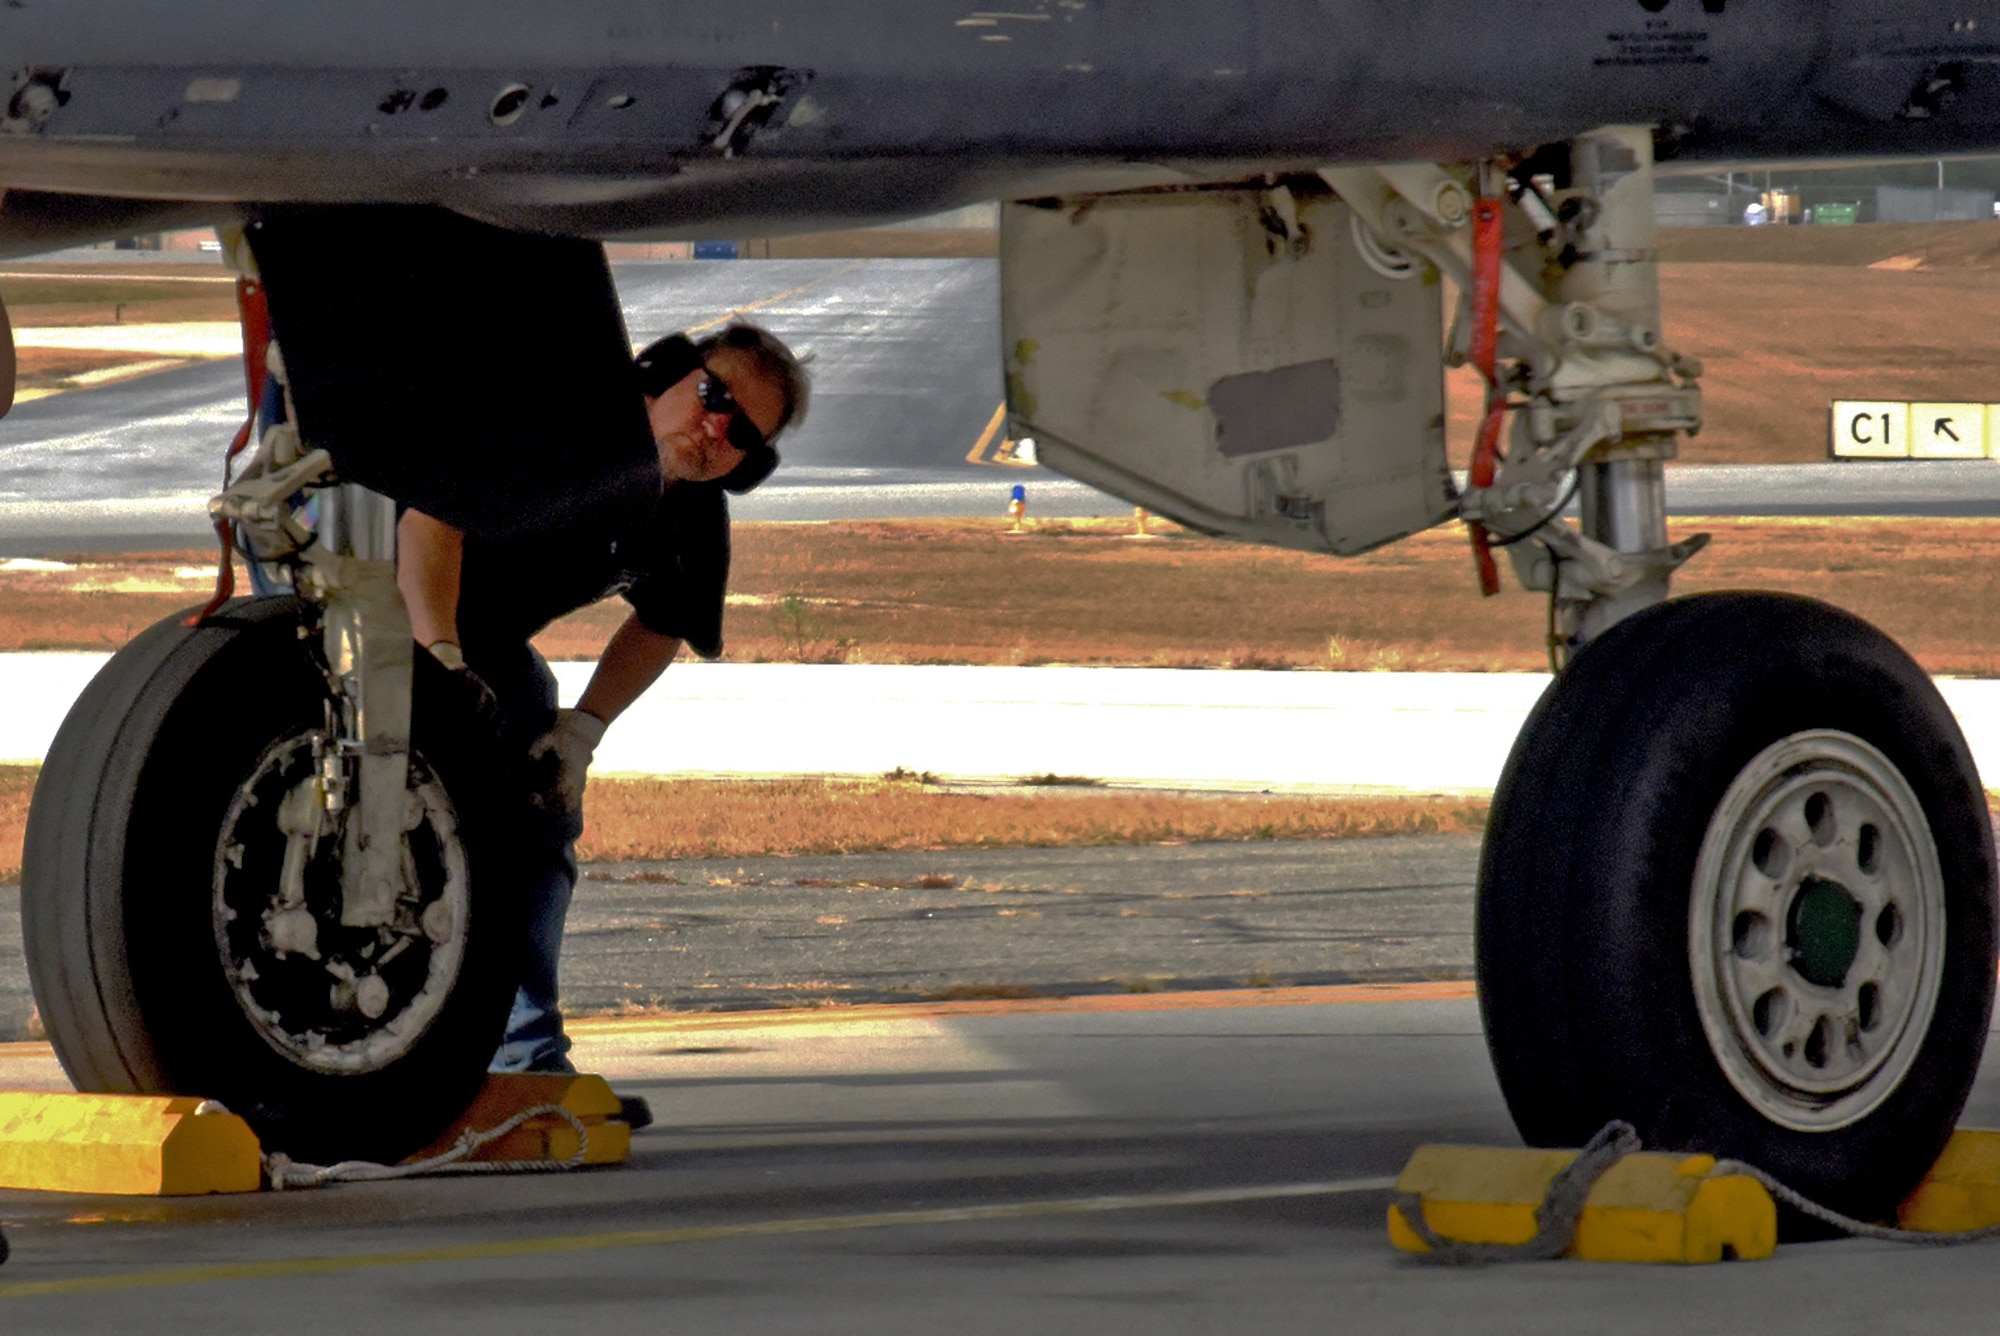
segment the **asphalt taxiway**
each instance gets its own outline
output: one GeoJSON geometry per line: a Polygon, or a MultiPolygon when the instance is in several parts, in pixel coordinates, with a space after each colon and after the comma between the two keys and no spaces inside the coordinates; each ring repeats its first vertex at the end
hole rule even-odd
{"type": "MultiPolygon", "coordinates": [[[[228,1199],[134,1201],[0,1192],[14,1256],[0,1271],[0,1324],[9,1330],[263,1330],[276,1313],[300,1332],[368,1325],[489,1333],[638,1327],[727,1332],[1045,1328],[1233,1330],[1239,1317],[1279,1330],[1319,1331],[1342,1266],[1401,1270],[1381,1242],[1382,1185],[1417,1139],[1506,1135],[1461,982],[1382,983],[1465,973],[1473,838],[1079,850],[999,850],[589,868],[572,913],[566,992],[580,1063],[649,1100],[659,1121],[638,1135],[629,1167],[554,1177],[443,1180],[228,1199]],[[1391,1088],[1413,1108],[1374,1125],[1391,1088]],[[936,995],[1009,997],[1002,1001],[923,1002],[936,995]],[[769,1005],[871,1002],[802,1012],[769,1005]]],[[[43,1044],[0,1044],[0,1088],[62,1089],[63,1077],[43,1044]]],[[[19,962],[0,945],[0,1009],[19,998],[19,962]]],[[[16,908],[0,890],[0,944],[16,908]]]]}
{"type": "MultiPolygon", "coordinates": [[[[863,515],[1003,514],[1011,485],[1029,485],[1035,515],[1115,514],[1130,508],[1039,468],[996,463],[1001,384],[996,263],[974,260],[788,260],[745,262],[636,261],[615,267],[628,327],[636,345],[673,331],[711,331],[739,314],[768,326],[809,359],[814,389],[807,423],[782,443],[785,465],[773,484],[734,507],[743,518],[825,519],[863,515]]],[[[0,556],[61,548],[200,544],[207,540],[205,500],[218,488],[224,450],[242,418],[243,386],[239,360],[226,358],[22,403],[0,422],[0,556]]],[[[131,344],[134,331],[107,331],[131,344]]],[[[450,411],[449,393],[439,396],[440,411],[450,411]]]]}
{"type": "MultiPolygon", "coordinates": [[[[1470,978],[1472,895],[1479,837],[1455,834],[1378,839],[902,852],[586,866],[570,912],[563,967],[563,1006],[574,1015],[909,1001],[958,996],[1049,996],[1470,978]]],[[[0,885],[0,1042],[23,1037],[31,1007],[19,932],[19,887],[0,885]]]]}

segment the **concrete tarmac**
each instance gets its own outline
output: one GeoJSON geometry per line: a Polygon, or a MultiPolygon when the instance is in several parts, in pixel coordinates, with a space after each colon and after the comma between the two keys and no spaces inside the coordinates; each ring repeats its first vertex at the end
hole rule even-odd
{"type": "MultiPolygon", "coordinates": [[[[158,1201],[0,1193],[14,1256],[0,1271],[0,1322],[9,1332],[344,1332],[365,1329],[504,1335],[556,1331],[768,1333],[1281,1332],[1988,1332],[2000,1295],[1993,1244],[1927,1250],[1860,1241],[1785,1245],[1772,1260],[1687,1269],[1556,1262],[1448,1272],[1409,1262],[1386,1245],[1383,1189],[1416,1144],[1432,1141],[1514,1144],[1468,1000],[1431,985],[1405,991],[1200,995],[583,1023],[577,1055],[653,1105],[660,1121],[636,1137],[630,1166],[561,1176],[384,1183],[245,1197],[158,1201]]],[[[1973,1114],[2000,1115],[2000,1082],[1985,1074],[1973,1114]]],[[[23,1065],[0,1051],[0,1081],[23,1065]]]]}
{"type": "MultiPolygon", "coordinates": [[[[730,1333],[1305,1332],[1989,1331],[2000,1291],[1994,1244],[1935,1250],[1850,1241],[1785,1245],[1771,1261],[1689,1269],[1556,1263],[1441,1272],[1396,1255],[1385,1242],[1386,1185],[1418,1143],[1518,1144],[1489,1070],[1469,983],[1390,981],[1463,974],[1469,964],[1473,836],[1099,850],[983,851],[596,867],[580,889],[571,936],[569,1002],[601,1013],[573,1022],[577,1060],[653,1106],[628,1166],[565,1175],[423,1180],[227,1198],[144,1200],[0,1192],[13,1257],[0,1271],[0,1330],[27,1332],[345,1332],[360,1328],[480,1333],[653,1330],[730,1333]],[[1004,993],[1016,999],[694,1012],[691,1007],[1004,993]]],[[[45,1044],[0,1044],[0,1088],[61,1088],[62,1078],[45,1044]]],[[[2000,1072],[1984,1071],[1966,1120],[2000,1126],[2000,1072]]],[[[0,943],[12,942],[14,902],[0,892],[0,943]]],[[[0,958],[0,979],[18,979],[18,958],[0,958]]]]}

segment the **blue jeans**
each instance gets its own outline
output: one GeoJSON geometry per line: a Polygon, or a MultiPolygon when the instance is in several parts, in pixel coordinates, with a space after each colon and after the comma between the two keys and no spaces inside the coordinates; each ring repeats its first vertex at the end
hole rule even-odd
{"type": "MultiPolygon", "coordinates": [[[[488,1069],[495,1072],[574,1072],[567,1055],[570,1045],[559,1010],[558,964],[566,917],[578,873],[572,832],[559,817],[527,821],[516,850],[526,917],[527,939],[521,963],[521,981],[509,1017],[505,1036],[488,1069]]],[[[540,654],[526,644],[467,660],[495,692],[502,710],[504,746],[520,755],[554,723],[557,706],[556,680],[540,654]]]]}

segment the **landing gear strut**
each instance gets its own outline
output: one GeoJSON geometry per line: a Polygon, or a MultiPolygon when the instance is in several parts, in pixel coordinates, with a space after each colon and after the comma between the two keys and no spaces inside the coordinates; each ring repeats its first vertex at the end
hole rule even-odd
{"type": "Polygon", "coordinates": [[[1831,606],[1777,594],[1726,594],[1667,601],[1671,575],[1705,540],[1668,540],[1663,463],[1699,420],[1698,367],[1660,344],[1648,130],[1616,127],[1481,173],[1481,195],[1505,199],[1505,243],[1478,254],[1466,185],[1440,168],[1324,172],[1388,246],[1421,253],[1467,290],[1453,347],[1477,363],[1482,285],[1488,299],[1495,399],[1511,422],[1488,480],[1477,465],[1460,512],[1508,550],[1523,584],[1551,595],[1551,655],[1562,671],[1523,729],[1495,795],[1480,872],[1476,960],[1482,1011],[1500,1085],[1523,1136],[1535,1144],[1579,1145],[1612,1118],[1632,1121],[1649,1144],[1745,1158],[1838,1210],[1865,1217],[1885,1215],[1935,1160],[1965,1100],[1983,1048],[1996,981],[1995,855],[1984,793],[1962,735],[1926,673],[1880,632],[1831,606]],[[1581,519],[1573,530],[1559,512],[1573,494],[1581,519]]]}
{"type": "Polygon", "coordinates": [[[1478,202],[1464,180],[1438,166],[1324,170],[1321,174],[1357,211],[1387,248],[1419,254],[1457,282],[1464,296],[1448,352],[1490,375],[1489,427],[1458,512],[1483,539],[1507,550],[1520,583],[1551,597],[1551,651],[1556,663],[1621,620],[1668,597],[1671,573],[1706,545],[1706,535],[1671,543],[1666,534],[1664,461],[1674,454],[1678,433],[1700,427],[1699,365],[1666,349],[1661,337],[1652,197],[1652,133],[1644,127],[1611,127],[1513,166],[1481,169],[1478,202]],[[1580,503],[1580,527],[1572,529],[1561,516],[1571,498],[1580,503]],[[1494,211],[1492,225],[1474,227],[1475,208],[1494,211]]]}
{"type": "Polygon", "coordinates": [[[31,812],[23,868],[23,927],[34,992],[64,1068],[82,1091],[201,1094],[247,1117],[267,1148],[321,1161],[358,1158],[392,1162],[423,1146],[471,1102],[498,1043],[514,990],[520,929],[505,873],[515,798],[473,720],[456,713],[445,669],[416,655],[394,579],[394,503],[363,488],[330,484],[323,456],[287,449],[258,461],[217,503],[218,514],[249,527],[263,552],[288,551],[290,583],[303,595],[235,599],[192,628],[175,617],[138,636],[92,682],[54,740],[31,812]],[[318,487],[317,535],[304,528],[302,496],[318,487]]]}

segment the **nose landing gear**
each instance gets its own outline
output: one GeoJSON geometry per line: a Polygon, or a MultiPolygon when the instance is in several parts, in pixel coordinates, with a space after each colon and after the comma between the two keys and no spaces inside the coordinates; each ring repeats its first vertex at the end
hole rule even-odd
{"type": "Polygon", "coordinates": [[[505,891],[511,806],[483,739],[451,714],[443,670],[420,661],[392,909],[380,924],[343,925],[342,833],[359,806],[327,808],[324,760],[357,770],[336,752],[327,675],[308,648],[315,609],[296,597],[237,599],[194,630],[169,619],[118,653],[87,689],[54,741],[30,816],[23,868],[23,927],[32,985],[59,1059],[80,1090],[113,1093],[191,1093],[217,1099],[249,1120],[267,1149],[323,1162],[352,1157],[393,1162],[427,1143],[471,1102],[501,1035],[516,979],[519,921],[505,891]]]}

